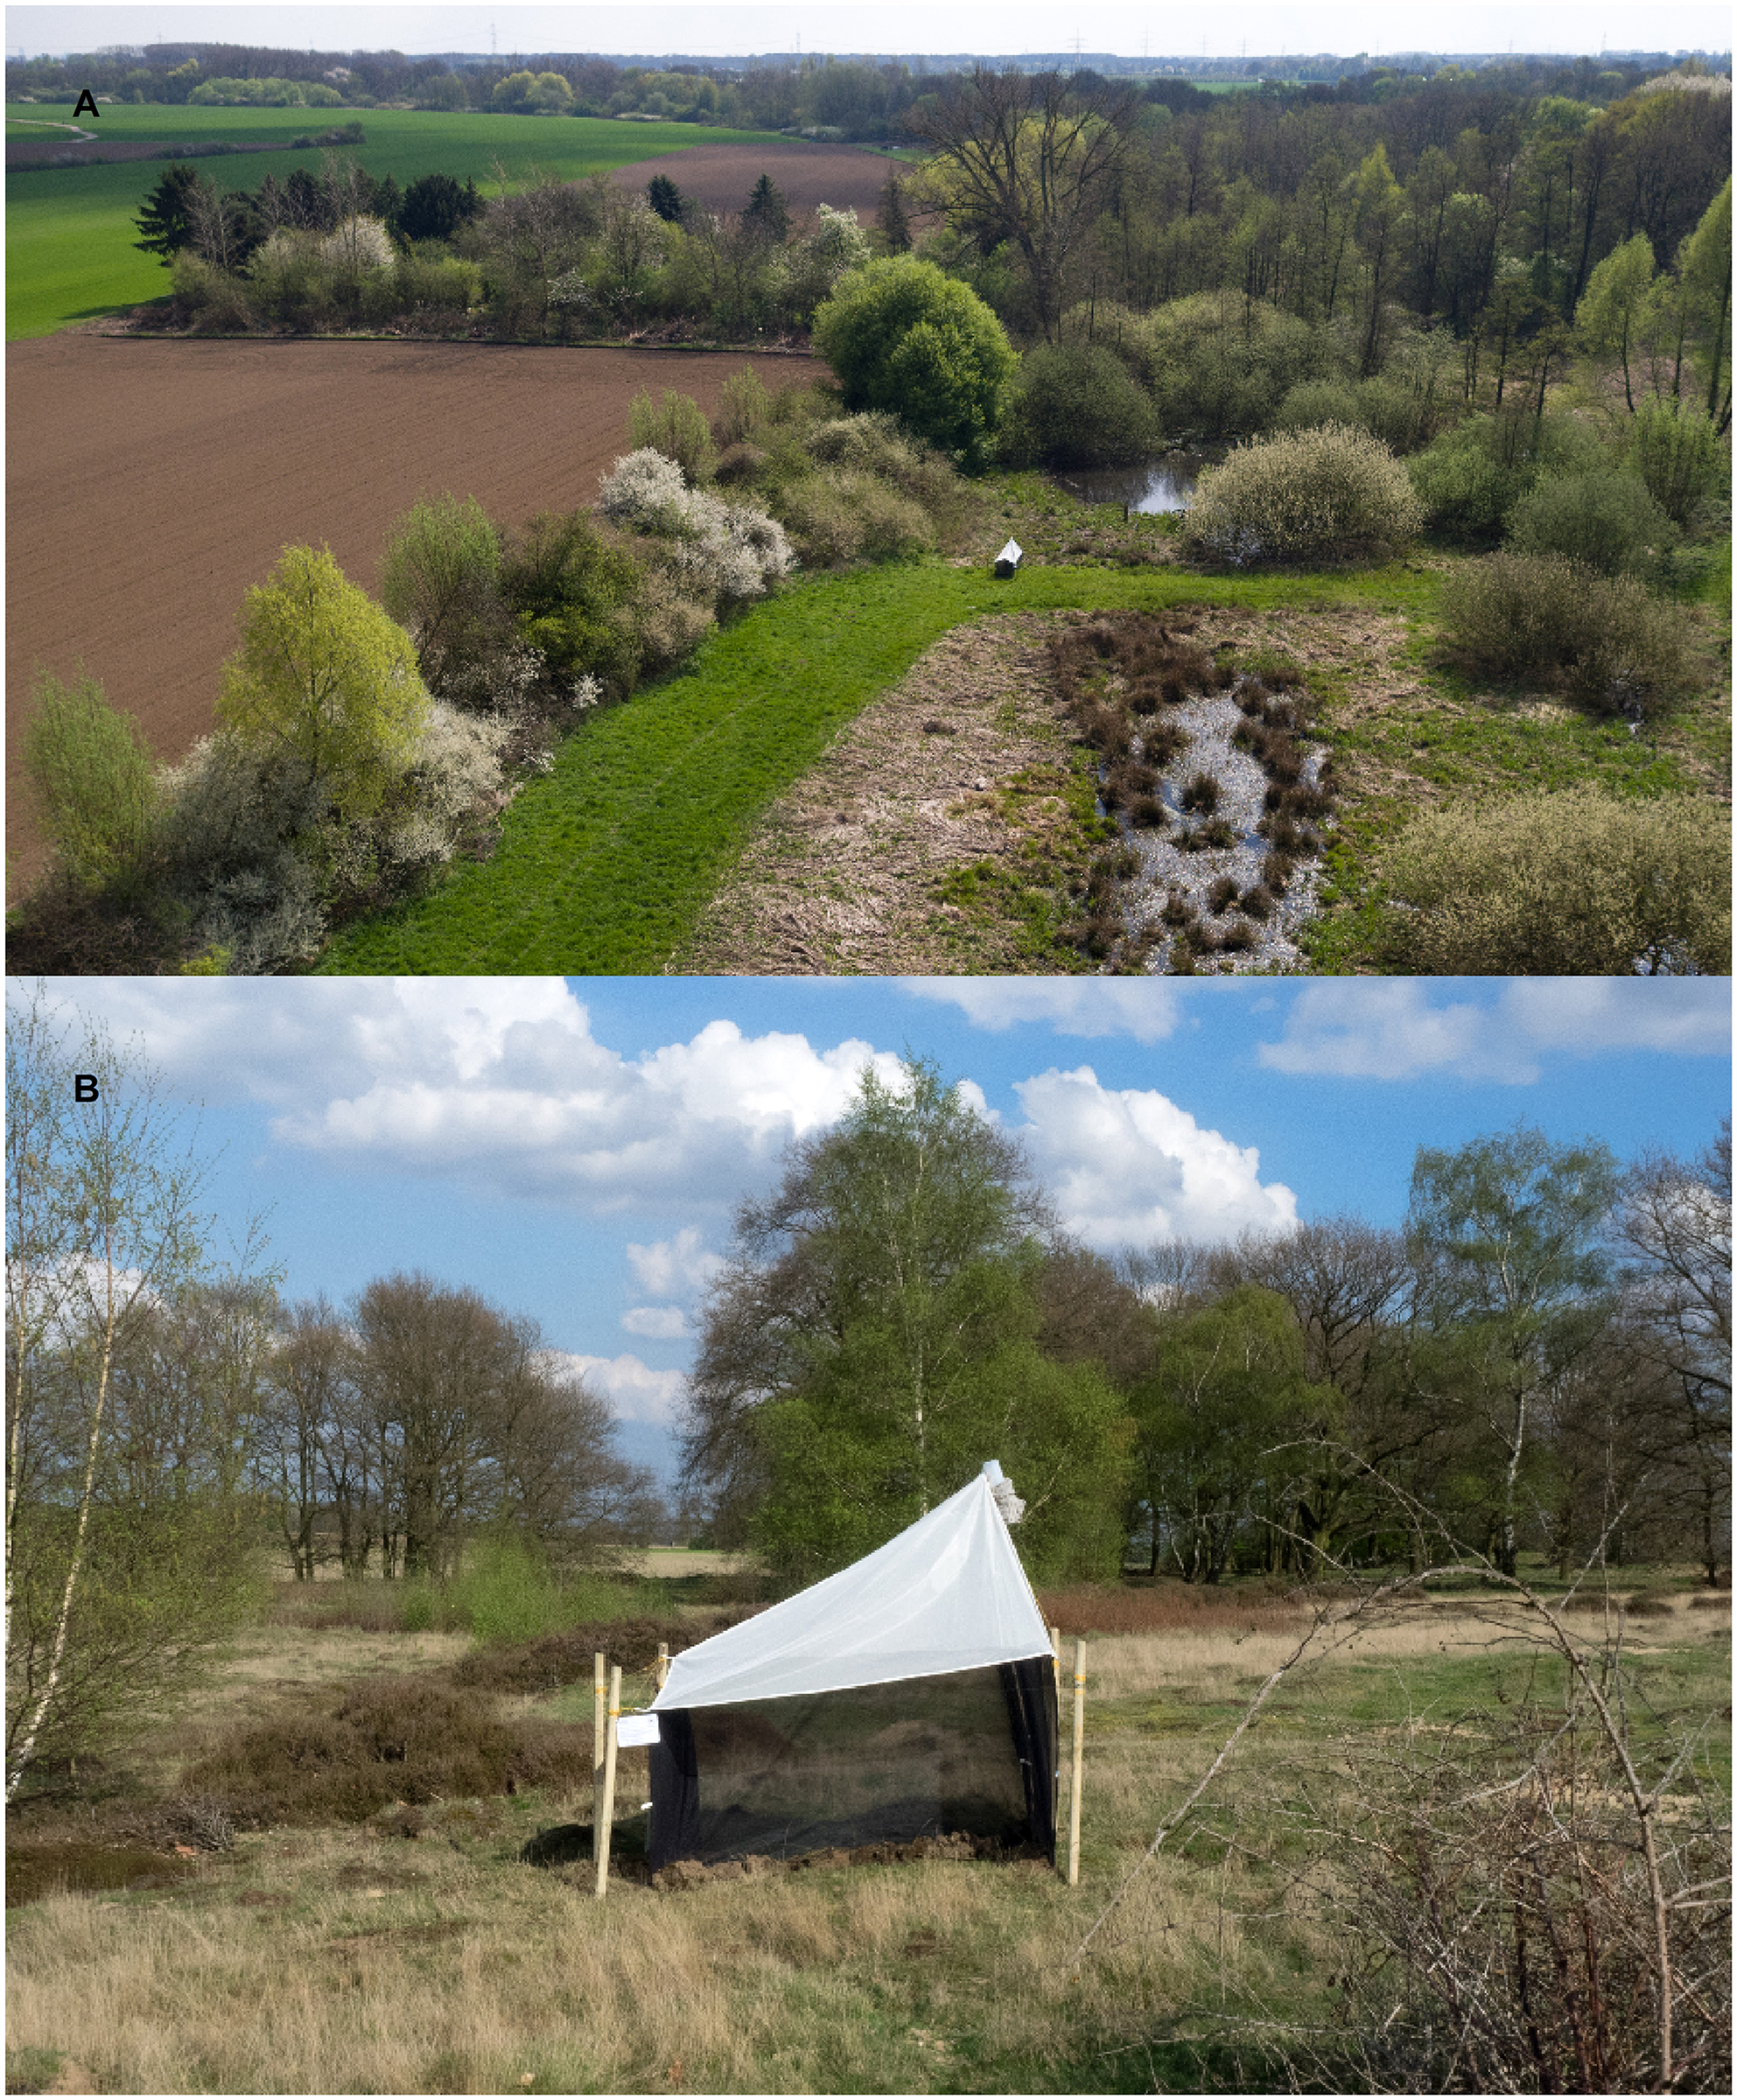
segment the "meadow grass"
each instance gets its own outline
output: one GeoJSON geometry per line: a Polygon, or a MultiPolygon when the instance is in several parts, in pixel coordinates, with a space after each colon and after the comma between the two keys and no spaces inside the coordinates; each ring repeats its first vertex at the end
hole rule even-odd
{"type": "MultiPolygon", "coordinates": [[[[1466,1715],[1495,1717],[1527,1684],[1528,1661],[1486,1596],[1439,1598],[1292,1678],[1175,1841],[1127,1883],[1154,1829],[1205,1770],[1254,1686],[1288,1651],[1294,1635],[1236,1632],[1234,1592],[1193,1631],[1120,1636],[1090,1643],[1082,1881],[1071,1890],[1040,1862],[918,1863],[715,1882],[672,1894],[617,1880],[599,1904],[588,1866],[534,1870],[515,1857],[534,1828],[585,1814],[588,1802],[527,1797],[437,1804],[416,1842],[364,1828],[257,1830],[171,1886],[58,1896],[13,1909],[8,1922],[8,2084],[39,2090],[71,2060],[96,2089],[138,2091],[1069,2091],[1276,2090],[1290,2083],[1277,2034],[1236,2024],[1250,2013],[1317,2026],[1331,2014],[1330,1977],[1344,1952],[1314,1909],[1299,1806],[1346,1779],[1349,1758],[1466,1715]],[[1078,1946],[1119,1889],[1124,1897],[1082,1961],[1078,1946]]],[[[1634,1697],[1707,1740],[1704,1766],[1728,1760],[1728,1621],[1678,1607],[1630,1656],[1634,1697]]],[[[517,1704],[588,1727],[589,1690],[517,1704]]],[[[635,1810],[643,1758],[625,1763],[621,1801],[635,1810]]],[[[305,1667],[292,1647],[279,1646],[285,1673],[305,1667]]]]}
{"type": "MultiPolygon", "coordinates": [[[[708,144],[771,141],[774,135],[673,123],[624,124],[606,119],[390,110],[260,109],[114,105],[84,125],[109,141],[161,140],[172,144],[282,144],[282,150],[199,158],[199,171],[221,190],[257,189],[269,172],[282,181],[298,164],[318,170],[321,148],[292,150],[289,140],[360,121],[366,143],[343,148],[379,179],[392,173],[402,187],[421,174],[438,172],[494,191],[497,158],[515,182],[536,172],[571,181],[668,152],[708,144]]],[[[8,340],[36,336],[168,294],[168,272],[158,258],[137,251],[137,214],[163,175],[166,158],[76,167],[9,170],[6,213],[8,340]]],[[[71,120],[68,105],[7,105],[9,138],[54,137],[18,120],[71,120]]]]}
{"type": "Polygon", "coordinates": [[[1207,603],[1262,606],[1365,601],[1386,611],[1421,606],[1432,580],[1399,569],[1309,579],[1206,578],[1172,570],[1030,567],[1005,581],[936,561],[805,580],[710,637],[683,669],[590,721],[557,752],[552,773],[524,788],[510,808],[493,860],[452,869],[432,894],[356,924],[336,936],[316,966],[324,974],[655,973],[686,939],[760,810],[809,767],[845,723],[949,628],[988,612],[1207,603]]]}

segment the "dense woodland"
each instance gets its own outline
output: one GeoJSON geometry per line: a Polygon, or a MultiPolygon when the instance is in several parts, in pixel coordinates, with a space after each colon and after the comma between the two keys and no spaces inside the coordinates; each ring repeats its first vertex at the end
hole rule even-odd
{"type": "MultiPolygon", "coordinates": [[[[1509,384],[1560,358],[1588,292],[1597,293],[1611,354],[1625,353],[1631,296],[1606,284],[1613,256],[1668,274],[1721,190],[1730,157],[1730,76],[1686,69],[1638,79],[1637,69],[1578,63],[1470,70],[1447,63],[1430,78],[1362,75],[1338,83],[1208,94],[1185,83],[987,73],[893,81],[862,66],[823,66],[774,77],[826,107],[823,87],[879,83],[889,137],[931,150],[930,166],[886,194],[877,237],[894,251],[911,242],[974,285],[1020,342],[1081,335],[1125,348],[1126,318],[1172,311],[1175,337],[1228,325],[1178,306],[1205,295],[1235,296],[1238,361],[1274,367],[1267,389],[1342,373],[1367,381],[1404,356],[1420,332],[1463,345],[1462,391],[1509,384]],[[1015,145],[996,167],[995,139],[1015,145]]],[[[490,331],[517,337],[637,329],[680,320],[735,339],[801,330],[828,286],[784,252],[812,227],[662,207],[634,229],[597,190],[542,195],[535,184],[439,235],[480,270],[461,299],[413,297],[401,305],[486,310],[490,331]]],[[[280,226],[329,231],[337,211],[262,194],[236,226],[175,241],[230,275],[280,226]]],[[[268,285],[250,302],[259,322],[297,325],[268,285]]],[[[1247,403],[1208,421],[1208,436],[1258,426],[1247,403]]],[[[806,113],[781,103],[729,114],[762,125],[806,113]]],[[[391,218],[397,201],[357,192],[341,206],[391,218]]],[[[1677,317],[1666,347],[1679,362],[1685,329],[1721,330],[1677,317]]],[[[406,247],[436,231],[418,220],[398,229],[406,247]]],[[[365,314],[384,318],[384,288],[377,286],[365,314]]],[[[1702,384],[1711,407],[1724,398],[1712,373],[1702,384]]],[[[859,136],[868,119],[823,127],[859,136]]]]}

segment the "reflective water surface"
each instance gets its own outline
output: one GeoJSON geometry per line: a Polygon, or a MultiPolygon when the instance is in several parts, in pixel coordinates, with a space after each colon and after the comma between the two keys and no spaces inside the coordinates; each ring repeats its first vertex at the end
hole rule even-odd
{"type": "Polygon", "coordinates": [[[1071,469],[1055,472],[1051,478],[1057,485],[1085,500],[1095,503],[1116,503],[1142,513],[1175,512],[1184,508],[1191,498],[1200,470],[1211,461],[1207,454],[1175,452],[1141,466],[1108,469],[1071,469]]]}

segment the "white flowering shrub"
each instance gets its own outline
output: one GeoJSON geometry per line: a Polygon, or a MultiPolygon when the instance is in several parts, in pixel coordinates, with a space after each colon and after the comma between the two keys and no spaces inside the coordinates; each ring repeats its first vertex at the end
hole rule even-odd
{"type": "Polygon", "coordinates": [[[599,509],[613,523],[645,531],[664,532],[687,486],[680,466],[654,448],[646,446],[618,459],[599,488],[599,509]]]}
{"type": "Polygon", "coordinates": [[[646,446],[618,461],[600,492],[599,507],[612,522],[630,525],[669,542],[666,559],[684,595],[739,601],[762,595],[768,584],[788,573],[794,558],[787,535],[776,520],[750,507],[730,505],[709,492],[688,487],[679,466],[661,452],[646,446]]]}
{"type": "Polygon", "coordinates": [[[576,268],[564,272],[551,282],[548,295],[550,304],[578,313],[585,313],[596,305],[595,296],[582,270],[576,268]]]}
{"type": "Polygon", "coordinates": [[[1406,545],[1422,528],[1423,512],[1405,468],[1387,446],[1366,430],[1334,424],[1254,441],[1234,451],[1222,466],[1201,473],[1194,500],[1185,512],[1180,545],[1183,558],[1209,566],[1324,561],[1379,554],[1406,545]]]}
{"type": "Polygon", "coordinates": [[[511,726],[433,700],[405,770],[378,810],[364,821],[347,824],[295,758],[250,749],[226,731],[206,738],[179,764],[160,776],[165,808],[161,834],[170,895],[187,914],[191,932],[201,951],[223,950],[229,974],[265,974],[304,962],[316,955],[326,936],[326,906],[338,899],[399,891],[424,870],[450,859],[467,820],[492,813],[503,799],[502,751],[511,726]]]}
{"type": "Polygon", "coordinates": [[[459,823],[486,801],[498,794],[501,787],[501,752],[510,730],[505,722],[466,713],[438,699],[430,703],[424,728],[405,777],[408,789],[420,820],[449,830],[448,851],[459,823]]]}
{"type": "Polygon", "coordinates": [[[347,272],[388,268],[394,262],[396,252],[384,221],[372,217],[355,216],[346,220],[319,242],[319,252],[327,262],[347,272]]]}
{"type": "Polygon", "coordinates": [[[320,874],[293,843],[329,821],[330,800],[293,760],[249,749],[230,733],[221,731],[197,744],[182,761],[159,776],[164,809],[161,835],[169,893],[189,914],[191,930],[201,950],[224,949],[230,974],[264,974],[309,960],[324,942],[326,924],[320,874]]]}

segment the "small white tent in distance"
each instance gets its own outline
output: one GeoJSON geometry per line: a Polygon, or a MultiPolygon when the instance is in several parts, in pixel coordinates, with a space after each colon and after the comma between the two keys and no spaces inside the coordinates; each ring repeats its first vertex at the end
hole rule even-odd
{"type": "Polygon", "coordinates": [[[648,1717],[623,1726],[624,1740],[649,1738],[652,1802],[648,1852],[653,1868],[688,1858],[709,1863],[751,1853],[790,1858],[809,1851],[961,1833],[1054,1857],[1057,1763],[1056,1684],[1048,1634],[1006,1525],[1019,1509],[996,1465],[863,1560],[676,1657],[648,1717]]]}

